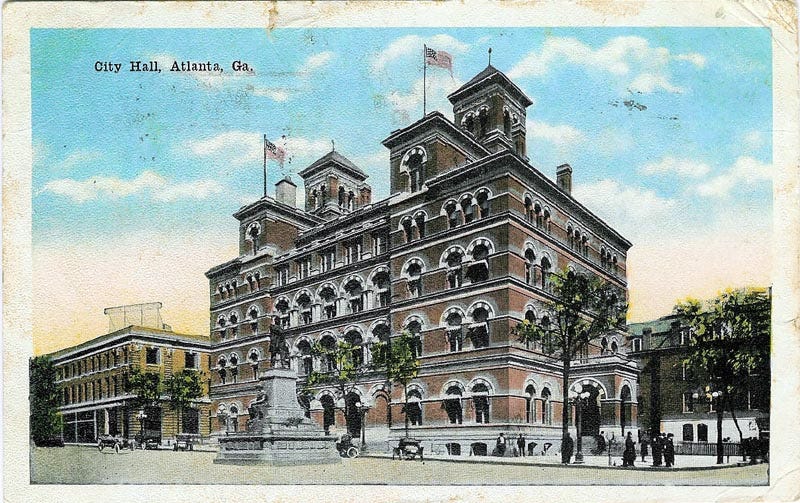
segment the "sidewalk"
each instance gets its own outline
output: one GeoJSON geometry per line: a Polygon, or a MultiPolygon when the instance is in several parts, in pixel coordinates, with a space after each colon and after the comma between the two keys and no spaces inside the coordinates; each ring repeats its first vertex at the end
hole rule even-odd
{"type": "MultiPolygon", "coordinates": [[[[675,466],[668,468],[664,466],[652,467],[652,458],[648,456],[643,464],[639,457],[633,468],[622,467],[622,457],[611,457],[611,467],[607,456],[584,455],[584,464],[580,465],[573,464],[567,465],[560,464],[560,456],[503,457],[481,456],[454,456],[437,454],[431,455],[426,454],[423,459],[460,463],[482,463],[506,465],[553,466],[561,466],[567,469],[571,467],[594,467],[606,469],[662,471],[685,471],[703,469],[715,469],[738,466],[748,463],[743,462],[741,457],[724,457],[724,464],[716,465],[716,456],[706,456],[676,455],[675,466]]],[[[391,454],[369,452],[362,457],[375,458],[391,458],[391,454]]]]}

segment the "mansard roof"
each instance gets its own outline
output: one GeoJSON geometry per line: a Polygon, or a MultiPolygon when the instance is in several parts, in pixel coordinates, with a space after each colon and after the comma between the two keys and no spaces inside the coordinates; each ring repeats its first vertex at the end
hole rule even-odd
{"type": "Polygon", "coordinates": [[[369,176],[351,161],[339,153],[333,150],[311,164],[311,165],[299,172],[299,175],[304,179],[316,173],[322,169],[332,164],[346,173],[361,181],[366,179],[369,176]]]}
{"type": "Polygon", "coordinates": [[[466,94],[470,93],[478,86],[485,86],[492,83],[497,83],[508,89],[514,97],[516,97],[524,107],[530,106],[533,102],[521,89],[502,72],[489,64],[485,69],[448,96],[449,101],[454,104],[466,94]]]}

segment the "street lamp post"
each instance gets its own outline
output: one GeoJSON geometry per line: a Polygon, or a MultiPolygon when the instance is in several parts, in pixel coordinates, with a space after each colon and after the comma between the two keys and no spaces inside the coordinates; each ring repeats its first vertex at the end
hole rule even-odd
{"type": "Polygon", "coordinates": [[[360,414],[360,425],[361,447],[361,453],[367,453],[368,449],[366,442],[365,433],[366,427],[365,422],[365,418],[368,407],[359,401],[354,404],[360,414]]]}
{"type": "Polygon", "coordinates": [[[144,422],[147,417],[146,413],[142,410],[138,413],[137,417],[140,423],[140,433],[139,433],[142,446],[143,449],[144,447],[145,438],[144,429],[144,422]]]}
{"type": "Polygon", "coordinates": [[[584,460],[582,450],[582,420],[581,418],[583,405],[583,401],[590,396],[590,392],[584,392],[578,393],[571,390],[570,394],[575,404],[576,414],[575,412],[576,430],[576,451],[574,464],[583,464],[584,460]]]}
{"type": "MultiPolygon", "coordinates": [[[[715,409],[717,417],[717,438],[716,443],[717,457],[716,464],[724,464],[722,433],[723,407],[722,401],[723,392],[714,390],[709,386],[705,386],[704,395],[707,402],[711,404],[715,409]]],[[[702,395],[696,390],[692,395],[693,399],[697,400],[702,395]]]]}

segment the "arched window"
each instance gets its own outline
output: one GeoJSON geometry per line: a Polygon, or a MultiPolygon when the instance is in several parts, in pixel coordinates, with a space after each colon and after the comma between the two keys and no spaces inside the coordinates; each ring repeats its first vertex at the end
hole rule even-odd
{"type": "Polygon", "coordinates": [[[471,197],[466,197],[462,199],[460,204],[464,218],[464,222],[468,223],[472,222],[475,218],[475,212],[473,202],[471,197]]]}
{"type": "Polygon", "coordinates": [[[304,292],[298,296],[297,301],[297,306],[300,312],[301,323],[305,325],[313,322],[312,313],[312,301],[310,297],[307,293],[304,292]]]}
{"type": "Polygon", "coordinates": [[[477,193],[476,198],[478,206],[479,214],[479,218],[484,218],[490,216],[489,195],[488,191],[484,190],[477,193]]]}
{"type": "Polygon", "coordinates": [[[600,351],[601,355],[606,353],[608,350],[608,341],[606,337],[602,337],[600,345],[601,346],[600,351]]]}
{"type": "Polygon", "coordinates": [[[275,309],[277,312],[277,323],[280,328],[289,328],[290,321],[289,308],[289,301],[285,298],[281,298],[275,305],[275,309]]]}
{"type": "Polygon", "coordinates": [[[319,195],[317,189],[312,189],[311,194],[311,205],[313,209],[315,209],[319,207],[319,195]]]}
{"type": "Polygon", "coordinates": [[[388,307],[391,299],[390,280],[388,271],[382,271],[375,274],[372,281],[375,288],[376,301],[377,307],[388,307]]]}
{"type": "Polygon", "coordinates": [[[426,160],[426,154],[424,148],[417,146],[419,147],[415,147],[405,154],[403,162],[401,164],[401,169],[408,172],[409,180],[409,188],[411,192],[415,192],[421,189],[424,182],[424,164],[426,160]]]}
{"type": "Polygon", "coordinates": [[[536,418],[536,392],[534,387],[531,383],[525,388],[526,412],[526,423],[533,423],[536,418]]]}
{"type": "Polygon", "coordinates": [[[483,137],[487,134],[488,122],[488,111],[486,108],[482,108],[479,113],[479,126],[480,128],[478,137],[483,137]]]}
{"type": "Polygon", "coordinates": [[[488,325],[489,311],[484,307],[478,307],[473,310],[472,317],[472,322],[469,328],[469,336],[474,348],[489,347],[489,338],[488,325]]]}
{"type": "Polygon", "coordinates": [[[419,238],[425,238],[425,214],[419,211],[414,217],[414,222],[416,225],[419,238]]]}
{"type": "Polygon", "coordinates": [[[542,289],[549,289],[550,284],[549,279],[551,272],[551,263],[547,257],[542,257],[540,264],[542,273],[541,284],[542,289]]]}
{"type": "Polygon", "coordinates": [[[533,203],[530,197],[526,196],[524,200],[525,212],[526,218],[528,222],[533,223],[535,216],[534,217],[533,203]]]}
{"type": "Polygon", "coordinates": [[[413,241],[413,236],[412,231],[413,221],[411,217],[406,216],[402,219],[401,224],[404,232],[405,242],[407,243],[413,241]]]}
{"type": "Polygon", "coordinates": [[[226,384],[227,371],[226,367],[227,361],[224,356],[220,356],[217,363],[218,368],[218,372],[220,379],[221,384],[226,384]]]}
{"type": "Polygon", "coordinates": [[[535,253],[532,249],[528,248],[525,252],[525,279],[526,283],[530,285],[534,284],[534,270],[536,259],[535,253]]]}
{"type": "Polygon", "coordinates": [[[588,237],[587,235],[583,235],[581,240],[582,248],[582,252],[584,256],[588,256],[589,248],[588,241],[588,237]]]}
{"type": "Polygon", "coordinates": [[[546,232],[549,233],[551,232],[551,218],[549,210],[545,209],[543,213],[543,227],[546,232]]]}
{"type": "Polygon", "coordinates": [[[554,349],[553,345],[552,335],[550,331],[550,325],[551,323],[548,316],[543,316],[540,322],[540,326],[544,333],[544,337],[542,341],[542,349],[544,353],[548,354],[552,353],[554,349]]]}
{"type": "Polygon", "coordinates": [[[253,372],[253,380],[256,381],[258,380],[258,372],[260,356],[256,349],[252,349],[249,354],[247,359],[251,365],[253,372]]]}
{"type": "Polygon", "coordinates": [[[571,225],[567,225],[567,236],[569,243],[569,245],[570,249],[574,249],[575,243],[574,237],[573,234],[573,229],[571,225]]]}
{"type": "Polygon", "coordinates": [[[220,315],[217,322],[220,338],[224,340],[226,332],[227,321],[224,316],[220,315]]]}
{"type": "Polygon", "coordinates": [[[345,286],[345,291],[348,297],[348,304],[350,313],[357,313],[363,311],[363,299],[362,295],[363,289],[360,281],[354,278],[347,282],[345,286]]]}
{"type": "Polygon", "coordinates": [[[344,340],[355,347],[352,351],[352,361],[355,366],[361,366],[364,362],[364,356],[363,339],[360,333],[355,330],[351,330],[344,335],[344,340]]]}
{"type": "Polygon", "coordinates": [[[471,283],[475,283],[487,280],[489,276],[488,259],[490,252],[489,248],[485,242],[478,243],[480,244],[475,245],[472,251],[472,259],[467,272],[467,277],[470,279],[471,283]]]}
{"type": "Polygon", "coordinates": [[[320,345],[324,352],[321,363],[322,368],[320,369],[324,372],[331,372],[335,370],[335,357],[334,353],[336,348],[336,343],[333,337],[329,335],[324,335],[320,341],[320,345]]]}
{"type": "Polygon", "coordinates": [[[332,319],[336,317],[337,313],[336,298],[336,294],[333,288],[328,286],[322,288],[319,294],[320,300],[322,301],[323,315],[326,319],[332,319]]]}
{"type": "Polygon", "coordinates": [[[552,412],[551,393],[548,387],[543,388],[541,393],[542,403],[542,413],[541,422],[544,424],[552,424],[552,412]]]}
{"type": "Polygon", "coordinates": [[[529,309],[525,312],[524,319],[533,325],[536,321],[536,317],[535,313],[532,309],[529,309]]]}
{"type": "Polygon", "coordinates": [[[409,292],[412,298],[419,297],[422,293],[422,281],[421,283],[422,267],[420,263],[413,262],[407,267],[408,283],[407,283],[409,292]]]}
{"type": "Polygon", "coordinates": [[[238,357],[235,353],[230,355],[229,361],[230,369],[230,373],[232,380],[236,384],[238,375],[238,366],[239,362],[238,357]]]}
{"type": "Polygon", "coordinates": [[[347,195],[347,209],[352,212],[355,208],[355,196],[353,191],[350,191],[347,195]]]}
{"type": "Polygon", "coordinates": [[[235,338],[238,332],[238,316],[234,313],[229,316],[229,317],[231,336],[235,338]]]}
{"type": "Polygon", "coordinates": [[[344,187],[340,185],[338,193],[338,204],[341,208],[345,205],[346,191],[344,187]]]}
{"type": "Polygon", "coordinates": [[[602,247],[600,252],[601,262],[601,267],[605,269],[607,266],[606,250],[602,247]]]}
{"type": "Polygon", "coordinates": [[[412,336],[412,345],[411,349],[413,358],[419,358],[422,354],[422,345],[421,336],[422,326],[420,322],[416,320],[412,320],[406,325],[406,329],[412,336]]]}
{"type": "Polygon", "coordinates": [[[453,228],[457,227],[460,223],[461,219],[459,213],[459,206],[453,201],[449,201],[445,206],[445,211],[448,217],[449,228],[453,228]]]}
{"type": "Polygon", "coordinates": [[[705,423],[701,423],[697,425],[697,442],[708,442],[708,427],[705,423]]]}
{"type": "Polygon", "coordinates": [[[612,259],[611,269],[612,271],[615,275],[618,274],[618,263],[616,255],[614,255],[612,259]]]}
{"type": "Polygon", "coordinates": [[[257,308],[254,306],[248,310],[248,316],[250,320],[250,326],[252,334],[257,334],[258,330],[258,323],[259,313],[257,308]]]}
{"type": "Polygon", "coordinates": [[[462,424],[463,420],[462,395],[462,392],[459,386],[453,385],[447,388],[445,400],[443,404],[450,424],[462,424]]]}
{"type": "Polygon", "coordinates": [[[457,312],[452,312],[447,316],[446,321],[447,326],[446,328],[449,345],[449,351],[454,352],[461,351],[463,344],[463,330],[462,326],[463,322],[462,316],[457,312]]]}
{"type": "Polygon", "coordinates": [[[422,412],[421,403],[422,397],[420,391],[416,389],[413,389],[408,392],[408,397],[407,399],[408,403],[405,412],[407,416],[408,420],[411,425],[422,425],[422,412]]]}
{"type": "Polygon", "coordinates": [[[475,412],[475,419],[476,423],[490,423],[490,408],[489,391],[486,385],[482,383],[476,383],[471,390],[475,412]]]}
{"type": "Polygon", "coordinates": [[[326,434],[328,434],[330,427],[334,425],[335,421],[335,405],[334,398],[327,394],[320,397],[320,402],[323,408],[323,427],[326,434]]]}
{"type": "Polygon", "coordinates": [[[616,341],[612,341],[611,346],[611,350],[612,354],[616,354],[618,351],[618,345],[616,341]]]}
{"type": "Polygon", "coordinates": [[[534,206],[533,210],[535,221],[536,227],[541,229],[543,226],[543,220],[542,209],[538,202],[534,206]]]}
{"type": "Polygon", "coordinates": [[[247,232],[247,236],[248,240],[252,241],[253,251],[254,254],[258,251],[258,240],[261,229],[259,222],[252,222],[248,228],[247,232]]]}
{"type": "Polygon", "coordinates": [[[313,370],[313,362],[311,352],[311,344],[306,340],[302,340],[298,343],[297,348],[299,355],[299,362],[298,369],[303,375],[307,376],[311,374],[313,370]]]}
{"type": "Polygon", "coordinates": [[[472,134],[476,133],[475,132],[475,124],[474,117],[472,114],[468,114],[465,119],[463,125],[464,128],[472,134]]]}
{"type": "Polygon", "coordinates": [[[511,120],[509,111],[506,109],[503,114],[503,124],[504,134],[508,137],[510,138],[511,134],[511,120]]]}
{"type": "Polygon", "coordinates": [[[463,257],[462,253],[458,250],[454,250],[447,256],[446,261],[448,270],[447,275],[448,286],[450,289],[461,287],[463,282],[463,271],[462,267],[463,257]]]}

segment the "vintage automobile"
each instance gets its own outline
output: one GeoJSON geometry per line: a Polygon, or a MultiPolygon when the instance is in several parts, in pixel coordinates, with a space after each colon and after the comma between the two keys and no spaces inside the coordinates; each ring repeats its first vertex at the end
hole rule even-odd
{"type": "Polygon", "coordinates": [[[405,437],[400,439],[397,447],[393,449],[392,459],[398,458],[401,460],[412,460],[419,456],[420,461],[424,461],[423,455],[424,449],[419,440],[405,437]]]}
{"type": "Polygon", "coordinates": [[[184,450],[193,451],[194,440],[194,436],[190,434],[177,434],[175,440],[173,447],[173,451],[184,450]]]}
{"type": "Polygon", "coordinates": [[[141,449],[145,449],[149,450],[153,449],[157,449],[160,443],[160,438],[152,435],[143,435],[140,433],[135,436],[135,446],[141,449]]]}
{"type": "Polygon", "coordinates": [[[97,449],[101,452],[107,447],[112,448],[116,454],[118,453],[123,449],[127,448],[131,450],[135,450],[135,442],[123,437],[108,435],[100,435],[98,438],[97,449]]]}
{"type": "Polygon", "coordinates": [[[359,449],[352,442],[352,437],[349,433],[344,433],[336,443],[336,447],[341,457],[354,458],[359,456],[359,449]]]}

